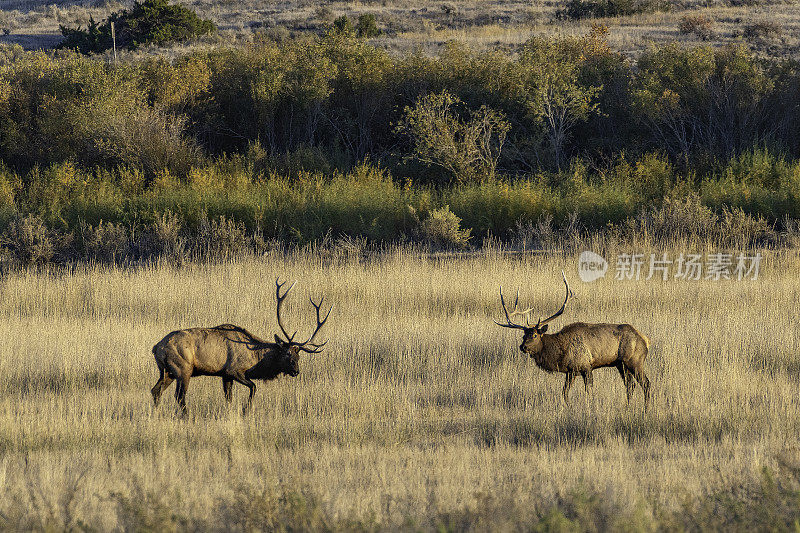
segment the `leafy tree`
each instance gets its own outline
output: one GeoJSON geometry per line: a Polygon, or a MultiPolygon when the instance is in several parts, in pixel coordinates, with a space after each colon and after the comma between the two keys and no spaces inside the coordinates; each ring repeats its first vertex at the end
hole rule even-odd
{"type": "Polygon", "coordinates": [[[398,131],[411,137],[414,144],[413,158],[427,164],[436,166],[446,171],[454,181],[462,182],[490,177],[494,175],[501,150],[510,126],[501,114],[485,106],[481,106],[478,110],[468,111],[465,119],[460,118],[456,109],[462,106],[462,102],[446,91],[439,93],[426,95],[420,98],[414,106],[406,108],[404,117],[398,125],[398,131]]]}
{"type": "Polygon", "coordinates": [[[339,139],[348,149],[355,160],[361,160],[374,150],[376,139],[386,141],[391,132],[391,127],[386,115],[386,110],[392,108],[393,93],[391,84],[394,80],[394,63],[388,53],[382,49],[367,44],[364,39],[336,34],[328,34],[321,40],[320,45],[325,57],[336,66],[336,76],[331,81],[333,90],[328,102],[331,118],[335,123],[339,139]]]}
{"type": "Polygon", "coordinates": [[[598,108],[596,98],[602,87],[598,86],[586,86],[580,81],[582,63],[585,59],[584,50],[586,42],[582,39],[549,40],[540,38],[533,38],[525,44],[521,54],[520,63],[525,105],[529,113],[543,124],[553,155],[556,168],[560,169],[564,161],[564,152],[565,146],[575,125],[588,119],[598,108]]]}
{"type": "Polygon", "coordinates": [[[674,154],[688,162],[688,156],[701,149],[715,155],[727,157],[740,153],[761,140],[774,136],[778,122],[771,119],[767,109],[775,85],[757,60],[742,47],[728,47],[718,50],[708,47],[685,49],[674,45],[646,52],[639,60],[634,103],[639,116],[650,129],[656,138],[674,154]]]}

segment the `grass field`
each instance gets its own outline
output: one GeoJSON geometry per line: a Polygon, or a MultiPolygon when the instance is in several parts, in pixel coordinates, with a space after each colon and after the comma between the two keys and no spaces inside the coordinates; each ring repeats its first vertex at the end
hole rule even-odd
{"type": "Polygon", "coordinates": [[[795,252],[766,256],[758,281],[682,282],[600,280],[588,285],[577,280],[574,257],[507,257],[491,254],[467,258],[430,259],[400,251],[368,261],[277,255],[219,265],[161,266],[126,270],[83,267],[68,273],[10,273],[0,284],[0,529],[182,530],[187,529],[464,529],[648,530],[686,527],[690,509],[702,518],[702,502],[728,492],[741,500],[762,482],[762,469],[799,471],[800,332],[794,307],[800,296],[800,259],[795,252]],[[172,329],[234,322],[268,338],[275,331],[273,277],[299,280],[286,309],[290,324],[309,328],[314,324],[306,296],[322,292],[336,306],[325,335],[331,340],[323,354],[304,358],[300,376],[260,384],[251,414],[240,415],[246,389],[236,384],[234,406],[226,407],[219,378],[194,377],[188,392],[189,417],[176,418],[172,387],[156,411],[148,392],[158,378],[150,347],[172,329]],[[560,269],[565,268],[577,295],[554,329],[573,321],[631,322],[652,340],[646,368],[653,386],[651,411],[643,413],[641,388],[628,408],[617,371],[598,370],[592,399],[576,384],[570,407],[561,403],[562,374],[546,375],[517,350],[520,335],[492,324],[499,314],[498,285],[522,288],[523,297],[547,315],[561,304],[560,269]]]}

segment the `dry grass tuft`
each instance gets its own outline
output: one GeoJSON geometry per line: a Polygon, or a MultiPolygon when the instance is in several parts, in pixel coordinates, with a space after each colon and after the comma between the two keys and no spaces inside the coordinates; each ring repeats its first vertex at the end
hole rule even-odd
{"type": "Polygon", "coordinates": [[[682,17],[678,26],[680,34],[687,35],[694,35],[703,40],[709,40],[713,34],[713,21],[707,16],[703,14],[697,15],[687,15],[682,17]]]}

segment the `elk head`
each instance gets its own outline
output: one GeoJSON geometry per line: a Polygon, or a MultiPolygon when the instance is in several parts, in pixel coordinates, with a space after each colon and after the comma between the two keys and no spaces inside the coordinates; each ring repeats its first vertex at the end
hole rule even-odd
{"type": "Polygon", "coordinates": [[[286,297],[296,282],[291,284],[281,295],[281,290],[286,282],[281,283],[280,278],[276,278],[277,319],[278,325],[285,339],[276,334],[274,338],[277,346],[276,357],[276,370],[294,377],[299,374],[299,358],[300,352],[312,354],[320,353],[326,342],[318,343],[313,342],[317,335],[328,319],[332,310],[332,305],[328,310],[324,318],[321,318],[321,307],[324,301],[324,295],[317,304],[310,297],[310,301],[316,312],[316,328],[309,338],[303,342],[294,341],[297,331],[289,335],[282,321],[281,312],[282,305],[286,297]]]}
{"type": "Polygon", "coordinates": [[[524,334],[520,350],[524,353],[528,354],[533,357],[541,352],[543,347],[543,342],[542,337],[546,332],[548,328],[548,323],[562,314],[569,299],[573,294],[568,285],[564,272],[562,270],[562,276],[566,290],[566,297],[560,309],[555,313],[542,321],[541,317],[535,325],[531,325],[528,316],[533,310],[533,308],[529,308],[523,311],[518,310],[519,298],[519,291],[517,291],[513,309],[509,312],[506,306],[501,285],[500,289],[500,295],[501,303],[506,319],[505,323],[495,321],[496,324],[503,327],[523,330],[524,334]],[[518,323],[512,321],[512,317],[518,315],[525,316],[525,325],[518,323]]]}

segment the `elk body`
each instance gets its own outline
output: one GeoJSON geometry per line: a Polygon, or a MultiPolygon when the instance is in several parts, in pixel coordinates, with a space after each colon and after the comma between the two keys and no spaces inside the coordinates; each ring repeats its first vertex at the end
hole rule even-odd
{"type": "Polygon", "coordinates": [[[507,310],[501,287],[500,292],[501,303],[506,319],[505,323],[495,322],[502,327],[520,329],[524,332],[520,350],[533,358],[538,367],[548,372],[566,373],[563,395],[564,401],[568,403],[568,394],[573,382],[578,375],[582,376],[587,394],[591,392],[593,380],[592,373],[595,369],[609,367],[617,368],[624,383],[629,403],[638,381],[644,393],[645,410],[648,406],[650,395],[650,383],[645,373],[644,363],[649,351],[649,339],[629,324],[595,324],[578,322],[567,325],[557,333],[547,334],[548,323],[562,314],[572,294],[565,276],[562,272],[567,294],[561,309],[547,319],[538,321],[536,325],[523,325],[512,321],[512,316],[521,315],[527,316],[532,310],[518,311],[519,293],[511,313],[507,310]]]}
{"type": "Polygon", "coordinates": [[[310,338],[304,342],[294,342],[295,334],[289,335],[283,325],[281,317],[281,305],[294,284],[281,295],[283,284],[276,280],[277,315],[279,327],[285,339],[275,334],[273,343],[263,340],[242,328],[228,323],[210,328],[194,328],[175,331],[167,335],[152,348],[161,377],[151,391],[155,405],[158,405],[161,395],[172,382],[176,380],[176,398],[182,412],[186,414],[185,398],[190,379],[195,376],[218,376],[222,378],[224,396],[229,403],[232,399],[232,385],[234,381],[249,387],[249,396],[244,408],[245,413],[251,405],[256,389],[255,380],[271,380],[283,374],[295,377],[299,374],[299,352],[319,353],[325,343],[315,344],[313,341],[330,315],[331,308],[321,320],[320,311],[324,298],[318,304],[310,300],[316,311],[317,326],[310,338]]]}

